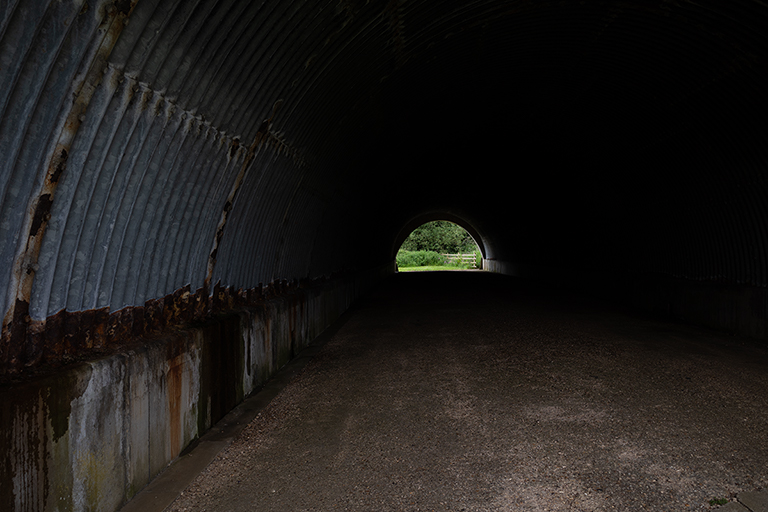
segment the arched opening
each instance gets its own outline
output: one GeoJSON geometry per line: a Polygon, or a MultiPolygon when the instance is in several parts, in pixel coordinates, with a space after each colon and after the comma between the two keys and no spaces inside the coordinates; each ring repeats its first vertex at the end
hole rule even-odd
{"type": "Polygon", "coordinates": [[[447,221],[457,225],[464,229],[469,234],[476,244],[481,254],[484,259],[491,257],[490,245],[488,241],[478,229],[473,224],[454,214],[440,211],[435,211],[422,214],[414,217],[404,224],[398,233],[393,242],[391,250],[391,257],[394,259],[398,251],[408,236],[418,227],[433,221],[447,221]]]}
{"type": "Polygon", "coordinates": [[[478,235],[473,236],[470,232],[458,223],[442,219],[437,219],[422,223],[414,228],[400,243],[395,255],[397,269],[422,270],[481,269],[483,257],[481,246],[477,241],[478,235]]]}

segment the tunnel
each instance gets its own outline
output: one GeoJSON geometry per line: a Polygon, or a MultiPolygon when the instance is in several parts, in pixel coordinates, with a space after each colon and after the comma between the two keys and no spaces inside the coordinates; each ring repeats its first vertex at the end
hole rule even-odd
{"type": "Polygon", "coordinates": [[[3,3],[0,14],[0,264],[2,437],[0,509],[51,510],[58,501],[73,510],[117,510],[190,443],[372,288],[395,273],[394,253],[411,230],[429,220],[450,220],[468,229],[482,250],[484,270],[563,287],[668,318],[763,341],[768,334],[768,6],[760,0],[529,1],[525,0],[252,1],[246,0],[13,0],[3,3]],[[124,447],[151,434],[146,453],[124,447]],[[86,474],[101,474],[88,489],[76,483],[86,474]]]}

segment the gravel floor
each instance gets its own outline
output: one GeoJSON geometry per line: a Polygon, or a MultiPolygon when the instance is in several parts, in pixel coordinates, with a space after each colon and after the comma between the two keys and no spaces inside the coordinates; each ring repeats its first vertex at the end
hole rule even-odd
{"type": "Polygon", "coordinates": [[[514,279],[478,271],[398,275],[360,305],[302,373],[279,395],[168,509],[174,511],[298,511],[307,510],[488,511],[708,510],[712,499],[733,498],[737,493],[768,488],[768,349],[759,343],[691,327],[634,316],[604,304],[545,289],[526,287],[514,279]]]}

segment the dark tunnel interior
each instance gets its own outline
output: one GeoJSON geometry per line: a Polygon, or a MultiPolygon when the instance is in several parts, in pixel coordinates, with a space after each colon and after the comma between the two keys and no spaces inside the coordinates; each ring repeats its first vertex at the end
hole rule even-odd
{"type": "Polygon", "coordinates": [[[28,346],[55,314],[97,311],[101,319],[187,289],[197,297],[210,296],[214,286],[238,291],[363,271],[392,263],[394,242],[418,219],[458,219],[476,234],[492,270],[519,275],[607,283],[614,288],[649,279],[766,289],[767,254],[766,143],[768,119],[765,5],[754,0],[722,2],[606,1],[344,2],[63,2],[35,10],[26,2],[15,3],[2,16],[2,207],[3,364],[12,372],[46,357],[28,346]]]}
{"type": "MultiPolygon", "coordinates": [[[[541,2],[511,1],[439,2],[169,2],[52,2],[40,10],[23,1],[10,4],[0,20],[2,71],[1,265],[4,374],[57,358],[39,340],[82,335],[76,321],[64,335],[52,328],[56,315],[89,314],[97,325],[131,308],[152,308],[173,294],[188,293],[204,303],[215,289],[254,290],[276,283],[310,281],[392,265],[394,245],[415,222],[437,218],[460,220],[481,243],[491,271],[598,287],[606,294],[646,281],[745,288],[754,296],[752,335],[764,335],[768,216],[766,175],[768,119],[765,5],[758,1],[710,2],[634,1],[541,2]]],[[[672,311],[670,293],[654,283],[646,300],[672,311]]],[[[131,333],[151,329],[112,319],[113,327],[131,333]]]]}
{"type": "MultiPolygon", "coordinates": [[[[242,0],[13,0],[0,9],[0,308],[0,381],[11,384],[73,363],[112,354],[246,308],[275,308],[294,297],[334,297],[306,314],[324,327],[367,288],[394,273],[394,251],[411,230],[427,220],[446,219],[466,227],[482,247],[485,270],[564,286],[687,322],[758,339],[768,338],[768,8],[762,0],[531,1],[527,0],[297,0],[275,2],[242,0]]],[[[290,339],[311,338],[315,328],[284,327],[290,339]]],[[[229,326],[218,331],[224,337],[240,329],[229,326]]]]}

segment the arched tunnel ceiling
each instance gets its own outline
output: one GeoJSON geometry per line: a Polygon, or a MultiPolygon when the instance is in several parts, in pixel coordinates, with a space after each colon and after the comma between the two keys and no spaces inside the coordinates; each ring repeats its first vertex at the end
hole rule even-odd
{"type": "Polygon", "coordinates": [[[766,286],[767,257],[768,5],[761,1],[472,1],[360,0],[255,2],[247,0],[29,1],[6,2],[0,15],[0,241],[0,288],[6,340],[14,321],[40,321],[61,311],[116,310],[166,296],[185,287],[208,290],[214,284],[249,289],[279,279],[314,278],[345,270],[370,268],[392,260],[391,246],[407,222],[435,211],[463,220],[481,235],[489,258],[566,269],[598,268],[766,286]]]}

